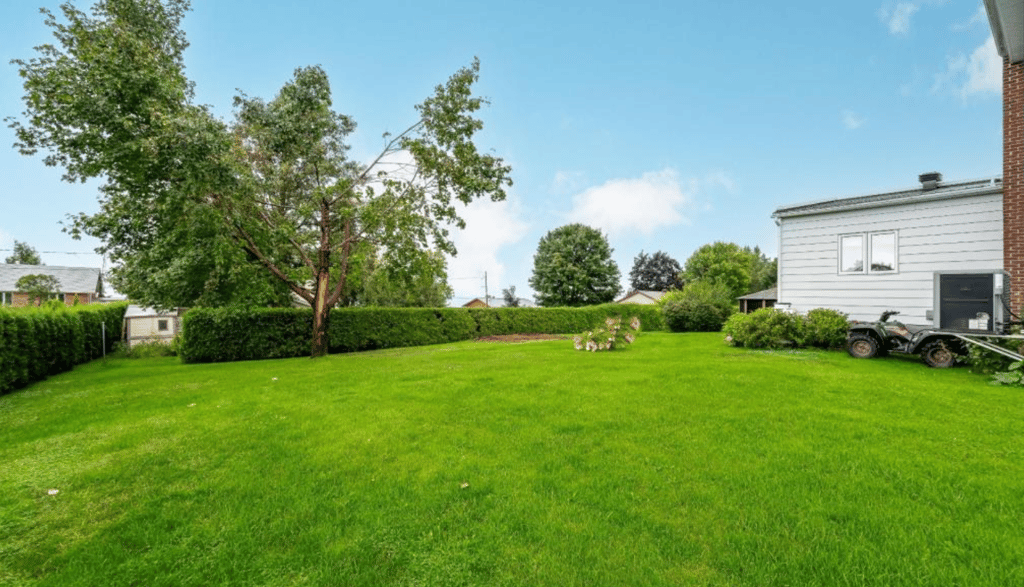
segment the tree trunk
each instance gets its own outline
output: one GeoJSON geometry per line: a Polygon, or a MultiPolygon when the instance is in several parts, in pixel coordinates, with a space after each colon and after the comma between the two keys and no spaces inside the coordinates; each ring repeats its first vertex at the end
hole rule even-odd
{"type": "Polygon", "coordinates": [[[311,350],[311,358],[318,358],[328,354],[328,330],[331,307],[328,303],[329,272],[324,268],[317,276],[313,310],[313,326],[311,350]]]}

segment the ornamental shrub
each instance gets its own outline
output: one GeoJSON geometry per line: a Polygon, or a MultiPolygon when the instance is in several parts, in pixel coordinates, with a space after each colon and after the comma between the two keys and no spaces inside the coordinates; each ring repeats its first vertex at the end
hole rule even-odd
{"type": "Polygon", "coordinates": [[[608,317],[600,325],[574,337],[574,346],[576,350],[597,351],[612,350],[633,343],[640,329],[641,323],[638,317],[634,316],[624,325],[620,317],[608,317]]]}
{"type": "Polygon", "coordinates": [[[804,342],[804,321],[800,316],[771,308],[763,308],[749,314],[736,314],[729,319],[723,327],[726,339],[735,345],[751,348],[766,348],[773,349],[802,346],[804,342]]]}
{"type": "Polygon", "coordinates": [[[809,346],[831,349],[845,348],[849,327],[849,323],[847,314],[831,309],[823,308],[817,308],[809,311],[804,320],[804,330],[805,344],[809,346]]]}
{"type": "Polygon", "coordinates": [[[736,309],[731,290],[725,284],[703,281],[699,281],[688,285],[684,289],[667,293],[659,302],[667,327],[674,332],[713,332],[721,330],[725,322],[736,309]]]}

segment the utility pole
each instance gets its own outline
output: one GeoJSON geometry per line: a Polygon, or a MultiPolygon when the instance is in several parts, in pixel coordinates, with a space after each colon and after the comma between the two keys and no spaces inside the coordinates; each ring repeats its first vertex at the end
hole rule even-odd
{"type": "Polygon", "coordinates": [[[485,292],[485,303],[489,308],[489,295],[487,277],[487,273],[485,270],[484,274],[485,292]]]}

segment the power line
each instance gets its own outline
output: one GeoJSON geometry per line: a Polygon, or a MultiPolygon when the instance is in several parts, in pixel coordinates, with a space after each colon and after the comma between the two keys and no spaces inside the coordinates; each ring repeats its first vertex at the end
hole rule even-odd
{"type": "MultiPolygon", "coordinates": [[[[57,251],[36,251],[37,253],[44,254],[56,254],[79,255],[101,255],[101,253],[91,252],[79,252],[57,251]]],[[[14,252],[14,249],[4,249],[0,248],[0,252],[14,252]]]]}

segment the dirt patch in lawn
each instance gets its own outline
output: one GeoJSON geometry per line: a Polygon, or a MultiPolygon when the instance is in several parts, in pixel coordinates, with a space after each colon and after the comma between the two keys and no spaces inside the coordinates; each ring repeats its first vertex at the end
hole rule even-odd
{"type": "Polygon", "coordinates": [[[568,337],[562,335],[542,334],[511,334],[509,335],[497,335],[482,337],[475,339],[476,342],[514,343],[554,340],[566,340],[568,337]]]}

